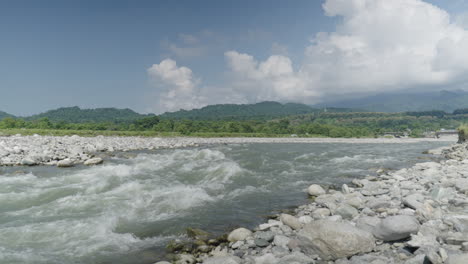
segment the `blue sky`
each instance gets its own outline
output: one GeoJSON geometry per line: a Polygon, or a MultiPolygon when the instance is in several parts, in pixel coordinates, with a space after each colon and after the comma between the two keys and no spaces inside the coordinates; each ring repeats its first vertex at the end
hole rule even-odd
{"type": "MultiPolygon", "coordinates": [[[[75,0],[47,1],[20,1],[0,1],[0,90],[0,110],[19,115],[36,113],[62,106],[101,107],[128,107],[140,112],[158,112],[203,106],[207,104],[228,102],[243,103],[266,100],[316,102],[328,95],[375,92],[361,87],[382,86],[382,90],[392,90],[400,87],[465,83],[459,76],[466,69],[452,66],[453,60],[432,59],[443,66],[444,73],[450,66],[448,74],[432,79],[426,79],[394,72],[393,78],[405,79],[400,83],[392,83],[383,77],[370,82],[349,78],[348,68],[331,78],[325,72],[316,77],[317,68],[336,60],[340,67],[347,67],[342,57],[328,57],[317,53],[320,47],[328,47],[333,41],[330,33],[337,32],[342,36],[355,34],[360,31],[344,23],[342,18],[363,14],[365,7],[361,6],[351,15],[336,6],[345,4],[339,0],[330,0],[328,15],[322,6],[326,1],[310,0],[284,1],[277,0],[239,1],[202,0],[198,1],[81,1],[75,0]],[[317,40],[317,32],[327,32],[330,36],[317,40]],[[329,81],[340,78],[339,83],[329,81]]],[[[456,25],[463,33],[465,12],[468,8],[468,1],[451,1],[433,0],[432,4],[449,13],[452,21],[461,21],[456,25]]],[[[433,25],[435,31],[446,30],[446,26],[433,25]]],[[[357,44],[373,38],[359,36],[357,44]]],[[[350,2],[371,2],[375,0],[350,0],[350,2]]],[[[369,10],[378,13],[380,6],[369,10]]],[[[373,54],[375,46],[367,52],[373,54]]],[[[329,65],[333,70],[338,65],[329,65]]]]}

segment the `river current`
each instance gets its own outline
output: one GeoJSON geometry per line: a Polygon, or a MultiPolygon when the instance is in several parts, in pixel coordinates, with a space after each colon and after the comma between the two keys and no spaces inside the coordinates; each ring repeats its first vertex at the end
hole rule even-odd
{"type": "Polygon", "coordinates": [[[201,146],[196,148],[154,151],[150,152],[133,152],[130,159],[121,153],[107,159],[103,165],[94,167],[79,166],[65,169],[44,166],[34,167],[0,167],[0,263],[49,263],[131,263],[140,264],[153,263],[164,254],[164,245],[172,239],[183,237],[186,227],[196,227],[218,234],[240,226],[252,228],[257,224],[265,221],[265,216],[307,202],[306,187],[313,183],[339,186],[356,178],[373,175],[378,168],[398,169],[435,158],[421,153],[426,150],[448,145],[450,142],[421,142],[404,144],[347,144],[339,143],[289,144],[246,144],[201,146]]]}

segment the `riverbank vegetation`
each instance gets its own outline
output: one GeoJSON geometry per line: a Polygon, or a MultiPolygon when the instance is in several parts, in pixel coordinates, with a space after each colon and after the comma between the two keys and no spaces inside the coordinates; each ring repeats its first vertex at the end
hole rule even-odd
{"type": "Polygon", "coordinates": [[[405,133],[413,137],[420,137],[432,131],[436,131],[443,128],[450,129],[459,128],[461,124],[468,123],[468,110],[460,109],[451,114],[441,111],[408,112],[402,113],[348,112],[318,112],[263,120],[205,120],[171,119],[159,116],[149,116],[131,121],[116,120],[118,121],[80,122],[52,121],[46,116],[35,120],[11,117],[5,117],[0,122],[0,134],[33,134],[66,135],[76,134],[86,136],[102,135],[131,136],[188,136],[211,137],[235,136],[262,137],[294,136],[309,137],[374,137],[383,135],[388,132],[399,133],[405,133]]]}

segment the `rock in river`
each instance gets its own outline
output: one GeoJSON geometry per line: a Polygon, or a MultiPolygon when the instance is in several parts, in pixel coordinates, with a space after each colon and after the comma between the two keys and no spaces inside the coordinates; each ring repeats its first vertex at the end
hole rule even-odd
{"type": "Polygon", "coordinates": [[[73,161],[69,159],[65,159],[63,160],[62,160],[58,162],[57,163],[57,167],[72,167],[73,165],[73,161]]]}
{"type": "Polygon", "coordinates": [[[92,158],[85,161],[84,164],[85,165],[89,166],[101,164],[103,163],[103,159],[98,157],[96,158],[92,158]]]}
{"type": "Polygon", "coordinates": [[[300,241],[300,246],[304,252],[311,254],[318,254],[323,260],[334,260],[349,257],[360,253],[364,253],[372,251],[375,245],[375,239],[371,233],[357,228],[346,222],[336,222],[325,220],[319,220],[305,225],[298,233],[298,237],[300,241]]]}
{"type": "Polygon", "coordinates": [[[313,184],[308,187],[308,191],[309,195],[314,196],[318,196],[326,193],[324,189],[319,185],[315,184],[313,184]]]}
{"type": "Polygon", "coordinates": [[[228,241],[231,242],[241,241],[246,239],[247,237],[252,236],[252,232],[249,230],[245,228],[240,228],[233,230],[228,236],[228,241]]]}

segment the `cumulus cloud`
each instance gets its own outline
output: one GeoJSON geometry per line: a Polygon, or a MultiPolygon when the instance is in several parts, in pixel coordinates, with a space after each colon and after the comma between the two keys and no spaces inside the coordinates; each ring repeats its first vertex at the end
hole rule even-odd
{"type": "Polygon", "coordinates": [[[250,102],[267,100],[294,101],[303,96],[310,97],[314,95],[314,91],[306,89],[307,78],[300,73],[294,72],[291,61],[288,57],[281,55],[275,55],[271,56],[266,60],[262,62],[258,62],[251,56],[247,54],[243,54],[236,51],[227,51],[225,55],[228,66],[232,73],[231,86],[234,92],[244,95],[246,101],[250,102]]]}
{"type": "Polygon", "coordinates": [[[317,34],[312,43],[306,50],[307,61],[301,70],[316,74],[320,87],[328,91],[341,92],[345,91],[362,92],[385,90],[393,90],[424,85],[444,85],[459,81],[466,80],[464,76],[468,68],[468,58],[462,48],[467,44],[468,32],[456,24],[451,22],[450,15],[442,9],[428,3],[418,0],[327,0],[323,6],[327,16],[339,16],[343,19],[335,32],[317,34]]]}
{"type": "Polygon", "coordinates": [[[155,109],[151,109],[158,112],[165,111],[173,111],[181,109],[190,109],[202,106],[205,99],[199,95],[199,90],[197,86],[199,81],[193,74],[191,69],[183,66],[182,67],[178,67],[175,61],[171,59],[165,59],[158,64],[154,64],[147,70],[150,78],[154,86],[156,86],[158,90],[158,103],[155,109]]]}
{"type": "MultiPolygon", "coordinates": [[[[285,52],[279,52],[278,46],[274,49],[276,53],[262,61],[250,55],[233,50],[225,52],[224,56],[227,64],[229,80],[223,85],[225,89],[212,90],[211,94],[229,89],[233,98],[245,102],[256,102],[264,100],[293,101],[308,103],[316,103],[326,95],[365,93],[410,89],[414,87],[448,86],[468,82],[468,54],[465,50],[468,45],[468,32],[464,23],[464,17],[453,18],[445,11],[429,3],[419,0],[326,0],[322,7],[327,16],[336,17],[339,21],[334,31],[317,33],[304,51],[303,60],[294,64],[285,52]]],[[[193,83],[191,70],[182,67],[178,69],[172,61],[173,71],[190,71],[184,75],[193,83]]],[[[176,91],[183,91],[181,87],[174,85],[176,91]]]]}
{"type": "Polygon", "coordinates": [[[427,85],[446,85],[466,81],[468,68],[468,55],[463,49],[468,46],[468,32],[462,27],[452,22],[448,13],[437,7],[419,0],[328,0],[322,5],[326,15],[340,17],[341,21],[334,32],[322,32],[313,37],[310,45],[305,49],[305,61],[294,72],[290,58],[283,56],[275,55],[262,62],[257,62],[252,56],[231,51],[225,54],[230,69],[237,74],[244,89],[258,87],[252,95],[258,100],[267,100],[271,99],[287,101],[291,100],[312,103],[329,94],[364,93],[405,89],[427,85]]]}

